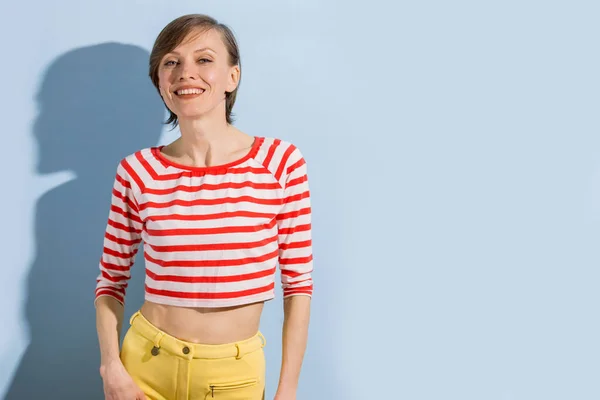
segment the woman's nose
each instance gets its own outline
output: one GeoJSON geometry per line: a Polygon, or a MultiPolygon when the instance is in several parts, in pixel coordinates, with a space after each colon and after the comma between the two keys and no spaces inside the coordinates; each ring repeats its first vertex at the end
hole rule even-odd
{"type": "Polygon", "coordinates": [[[181,64],[179,80],[194,79],[196,79],[195,73],[193,67],[193,66],[186,62],[184,62],[181,64]]]}

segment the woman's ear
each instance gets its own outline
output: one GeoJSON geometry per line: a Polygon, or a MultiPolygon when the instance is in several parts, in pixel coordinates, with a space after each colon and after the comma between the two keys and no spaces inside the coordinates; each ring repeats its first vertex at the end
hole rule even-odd
{"type": "Polygon", "coordinates": [[[226,92],[233,92],[237,87],[239,83],[241,70],[240,72],[240,70],[239,65],[234,65],[231,69],[229,77],[229,83],[226,92]]]}

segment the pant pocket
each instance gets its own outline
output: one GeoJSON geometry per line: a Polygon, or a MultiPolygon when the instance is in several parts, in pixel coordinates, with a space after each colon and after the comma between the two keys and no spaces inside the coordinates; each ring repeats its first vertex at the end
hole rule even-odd
{"type": "Polygon", "coordinates": [[[207,398],[214,398],[222,400],[242,400],[261,399],[256,397],[257,387],[259,380],[255,378],[225,382],[217,382],[209,383],[210,392],[207,394],[207,398]]]}
{"type": "Polygon", "coordinates": [[[257,350],[250,353],[246,354],[242,357],[240,361],[247,365],[252,372],[252,376],[256,376],[259,382],[264,384],[266,371],[266,362],[264,350],[262,348],[257,350]]]}

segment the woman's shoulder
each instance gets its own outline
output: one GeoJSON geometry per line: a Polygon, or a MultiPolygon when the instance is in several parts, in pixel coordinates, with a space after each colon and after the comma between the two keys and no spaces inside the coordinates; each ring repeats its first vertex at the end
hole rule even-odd
{"type": "Polygon", "coordinates": [[[286,146],[284,147],[294,146],[294,144],[291,140],[286,138],[282,136],[263,136],[259,138],[262,139],[264,143],[266,143],[270,145],[274,144],[278,146],[286,146]]]}
{"type": "Polygon", "coordinates": [[[150,146],[148,147],[143,147],[131,152],[123,154],[119,162],[121,164],[125,163],[130,164],[140,163],[140,161],[147,160],[153,158],[154,154],[161,146],[150,146]]]}
{"type": "Polygon", "coordinates": [[[264,136],[260,138],[262,142],[262,147],[266,153],[271,152],[274,156],[278,155],[287,159],[289,156],[302,157],[302,153],[298,145],[293,140],[285,138],[281,136],[264,136]]]}
{"type": "Polygon", "coordinates": [[[137,150],[122,154],[116,167],[118,174],[125,178],[129,176],[136,175],[143,169],[145,168],[145,165],[154,164],[153,158],[155,157],[154,153],[161,147],[158,146],[151,146],[147,147],[141,148],[137,150]]]}
{"type": "Polygon", "coordinates": [[[257,161],[270,171],[277,180],[281,181],[285,180],[287,175],[292,171],[306,163],[304,157],[297,144],[292,140],[282,137],[267,137],[261,137],[262,143],[260,150],[256,155],[257,161]]]}

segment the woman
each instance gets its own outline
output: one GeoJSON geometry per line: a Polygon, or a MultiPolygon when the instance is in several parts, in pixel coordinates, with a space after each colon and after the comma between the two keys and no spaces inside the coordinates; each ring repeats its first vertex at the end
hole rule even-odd
{"type": "Polygon", "coordinates": [[[264,339],[258,328],[264,302],[274,298],[274,274],[279,263],[284,300],[283,349],[280,377],[275,400],[295,399],[298,380],[306,346],[312,287],[311,209],[306,164],[300,151],[291,143],[278,139],[245,134],[232,125],[231,113],[241,76],[238,47],[234,36],[227,27],[204,15],[187,15],[171,21],[158,36],[150,56],[150,76],[170,112],[169,122],[180,126],[181,137],[168,145],[143,149],[124,158],[117,169],[96,290],[97,327],[101,353],[101,374],[107,400],[158,399],[264,399],[265,372],[264,339]],[[143,241],[146,271],[144,305],[129,319],[130,325],[119,350],[119,340],[123,319],[126,288],[134,258],[143,241]]]}

